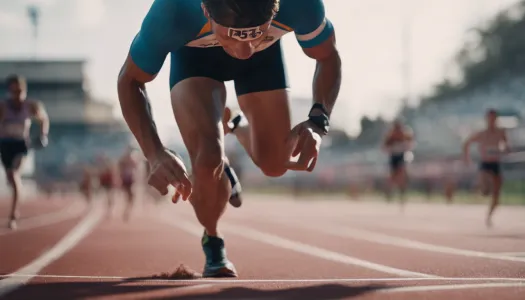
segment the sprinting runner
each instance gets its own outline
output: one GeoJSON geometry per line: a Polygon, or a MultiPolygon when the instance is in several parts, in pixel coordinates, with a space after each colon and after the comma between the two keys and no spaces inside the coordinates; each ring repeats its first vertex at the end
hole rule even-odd
{"type": "MultiPolygon", "coordinates": [[[[204,228],[202,244],[206,259],[203,275],[207,277],[238,276],[234,266],[227,258],[224,241],[217,228],[219,220],[232,193],[240,187],[225,155],[223,141],[225,133],[235,134],[254,162],[267,176],[280,177],[288,170],[314,170],[322,138],[328,132],[329,118],[337,98],[341,81],[341,60],[336,48],[333,24],[325,17],[324,3],[320,0],[207,0],[199,1],[175,0],[155,0],[142,23],[141,29],[132,42],[129,54],[119,76],[118,83],[119,100],[124,117],[152,168],[149,183],[165,196],[168,192],[168,185],[173,185],[184,200],[190,197],[197,217],[204,228]],[[313,83],[313,105],[306,120],[292,129],[291,124],[287,81],[280,41],[281,37],[290,32],[294,33],[305,54],[317,62],[313,83]],[[175,118],[191,160],[192,174],[191,182],[182,160],[164,147],[157,133],[145,87],[146,83],[153,80],[161,68],[168,53],[171,57],[171,101],[175,118]],[[234,80],[239,104],[248,125],[242,126],[239,115],[234,117],[227,132],[221,126],[226,100],[225,81],[234,80]],[[291,155],[298,156],[296,161],[289,160],[291,155]]],[[[233,199],[232,205],[239,206],[239,200],[233,199]]]]}
{"type": "Polygon", "coordinates": [[[390,169],[389,184],[389,198],[391,192],[397,187],[399,191],[401,208],[404,205],[406,188],[408,183],[408,174],[406,168],[406,154],[414,148],[414,139],[412,129],[408,126],[404,124],[399,120],[395,120],[391,128],[386,135],[383,142],[382,147],[389,155],[389,165],[390,169]]]}
{"type": "Polygon", "coordinates": [[[497,111],[493,109],[489,109],[486,113],[486,128],[471,135],[464,143],[463,148],[464,161],[470,165],[470,146],[475,143],[477,147],[481,160],[479,167],[480,171],[480,181],[483,192],[486,195],[491,194],[491,201],[488,213],[486,219],[487,228],[492,226],[492,217],[495,210],[499,203],[501,186],[503,182],[503,177],[501,173],[501,157],[510,151],[505,130],[498,127],[497,121],[498,117],[497,111]]]}
{"type": "Polygon", "coordinates": [[[79,185],[80,192],[82,193],[85,198],[87,203],[91,204],[92,203],[93,195],[94,181],[95,183],[96,174],[92,167],[88,165],[84,165],[83,167],[82,165],[82,172],[79,185]]]}
{"type": "Polygon", "coordinates": [[[17,226],[16,222],[20,215],[19,206],[20,193],[22,185],[20,171],[22,165],[30,147],[44,147],[47,143],[47,137],[49,129],[49,120],[44,105],[39,101],[27,99],[27,83],[25,78],[19,75],[11,75],[6,79],[6,83],[8,90],[8,98],[4,101],[0,103],[0,153],[2,164],[4,168],[8,182],[12,189],[12,208],[10,213],[8,227],[15,230],[17,226]],[[40,124],[40,135],[38,139],[31,140],[29,136],[29,132],[31,124],[31,119],[35,119],[40,124]]]}
{"type": "Polygon", "coordinates": [[[99,163],[99,169],[98,173],[100,188],[105,194],[107,198],[107,216],[111,217],[113,209],[115,202],[116,191],[119,186],[119,174],[118,165],[115,163],[108,157],[104,155],[100,155],[98,159],[99,163]]]}
{"type": "Polygon", "coordinates": [[[121,187],[125,194],[126,200],[126,207],[124,213],[124,220],[128,221],[132,210],[135,198],[135,184],[137,180],[138,173],[139,161],[133,148],[129,147],[123,154],[119,160],[118,164],[120,177],[121,187]]]}

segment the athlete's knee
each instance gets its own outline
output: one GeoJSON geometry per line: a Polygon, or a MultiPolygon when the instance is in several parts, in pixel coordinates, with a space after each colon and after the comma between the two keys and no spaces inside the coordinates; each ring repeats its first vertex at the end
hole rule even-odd
{"type": "Polygon", "coordinates": [[[201,147],[197,153],[193,161],[192,172],[196,178],[201,179],[214,180],[218,180],[222,171],[224,167],[224,163],[222,151],[220,144],[216,142],[206,142],[201,144],[201,147]]]}
{"type": "Polygon", "coordinates": [[[283,176],[286,172],[287,170],[285,165],[285,161],[281,159],[276,159],[275,157],[271,157],[264,155],[266,156],[259,157],[257,160],[257,164],[260,169],[263,173],[265,175],[269,177],[279,177],[283,176]]]}

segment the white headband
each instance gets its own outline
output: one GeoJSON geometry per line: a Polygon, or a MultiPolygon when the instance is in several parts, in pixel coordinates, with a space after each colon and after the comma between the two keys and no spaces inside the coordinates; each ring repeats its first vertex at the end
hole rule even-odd
{"type": "Polygon", "coordinates": [[[260,29],[260,25],[256,27],[246,28],[229,28],[228,31],[228,36],[235,39],[239,41],[252,41],[258,39],[264,32],[260,29]]]}

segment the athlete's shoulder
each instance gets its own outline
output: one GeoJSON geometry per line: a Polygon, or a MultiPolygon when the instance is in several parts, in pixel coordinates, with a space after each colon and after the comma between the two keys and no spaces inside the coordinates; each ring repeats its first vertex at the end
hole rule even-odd
{"type": "Polygon", "coordinates": [[[159,34],[165,37],[166,36],[174,34],[194,34],[194,32],[200,30],[205,19],[201,7],[201,0],[154,0],[143,21],[141,28],[141,32],[145,32],[148,34],[159,34]]]}
{"type": "Polygon", "coordinates": [[[281,0],[279,12],[276,17],[276,21],[286,25],[294,31],[301,46],[306,47],[313,47],[323,42],[330,36],[333,31],[333,25],[326,16],[324,1],[320,0],[281,0]]]}
{"type": "Polygon", "coordinates": [[[206,22],[201,6],[201,0],[154,0],[142,22],[139,32],[135,37],[131,45],[130,54],[135,64],[144,71],[151,74],[155,74],[159,72],[169,52],[173,52],[182,47],[191,40],[199,33],[206,22]]]}
{"type": "Polygon", "coordinates": [[[472,132],[469,138],[474,141],[476,141],[480,139],[484,136],[486,135],[487,131],[484,129],[477,131],[472,132]]]}
{"type": "Polygon", "coordinates": [[[37,99],[32,98],[30,99],[26,99],[25,104],[28,110],[31,114],[37,114],[44,113],[45,111],[45,107],[42,101],[37,99]]]}
{"type": "Polygon", "coordinates": [[[41,100],[33,98],[29,98],[25,100],[25,105],[30,108],[36,108],[42,106],[43,106],[43,102],[41,100]]]}

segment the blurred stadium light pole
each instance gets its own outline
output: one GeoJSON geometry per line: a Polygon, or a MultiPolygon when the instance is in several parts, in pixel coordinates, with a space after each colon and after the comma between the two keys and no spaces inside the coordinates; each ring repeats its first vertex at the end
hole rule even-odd
{"type": "Polygon", "coordinates": [[[38,6],[34,5],[31,5],[27,6],[27,13],[31,23],[32,27],[33,49],[33,57],[36,58],[38,50],[38,31],[40,16],[40,10],[38,6]]]}

